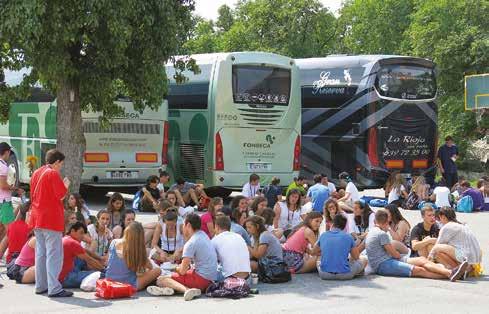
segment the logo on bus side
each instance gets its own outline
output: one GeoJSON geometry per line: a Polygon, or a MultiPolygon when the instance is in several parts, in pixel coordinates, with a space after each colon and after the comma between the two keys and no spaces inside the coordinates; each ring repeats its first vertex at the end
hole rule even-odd
{"type": "Polygon", "coordinates": [[[243,147],[250,148],[270,148],[271,146],[274,142],[276,138],[273,136],[269,134],[265,136],[265,139],[267,143],[251,143],[247,142],[243,143],[243,147]]]}
{"type": "Polygon", "coordinates": [[[325,89],[325,87],[342,85],[351,86],[352,82],[352,78],[349,69],[344,69],[343,72],[343,78],[346,83],[341,84],[341,79],[337,78],[330,78],[332,72],[328,71],[324,71],[320,73],[320,79],[313,82],[312,91],[312,95],[321,94],[337,94],[344,93],[344,88],[337,91],[338,88],[331,88],[325,89]]]}

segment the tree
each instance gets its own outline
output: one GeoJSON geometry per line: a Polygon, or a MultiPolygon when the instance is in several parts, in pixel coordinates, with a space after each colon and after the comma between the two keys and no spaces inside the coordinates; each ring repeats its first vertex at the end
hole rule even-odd
{"type": "Polygon", "coordinates": [[[406,38],[405,33],[410,25],[410,16],[413,12],[414,7],[413,0],[385,0],[381,1],[373,0],[348,0],[340,11],[340,16],[338,21],[340,30],[338,40],[337,50],[342,53],[361,54],[400,54],[406,50],[406,38]]]}
{"type": "Polygon", "coordinates": [[[216,25],[222,33],[223,32],[229,31],[229,30],[232,26],[234,22],[234,18],[233,13],[230,7],[226,5],[223,5],[219,7],[218,12],[218,18],[216,24],[216,25]]]}
{"type": "Polygon", "coordinates": [[[476,121],[476,112],[464,111],[464,75],[480,73],[487,73],[489,68],[489,21],[487,17],[489,13],[489,5],[488,1],[468,0],[432,0],[426,1],[416,0],[416,8],[408,32],[412,53],[417,56],[424,57],[434,60],[437,64],[439,92],[439,128],[442,136],[451,134],[456,139],[464,151],[471,139],[481,138],[488,134],[489,126],[489,115],[479,112],[479,121],[476,121]]]}
{"type": "MultiPolygon", "coordinates": [[[[146,107],[154,109],[159,107],[166,91],[166,77],[164,65],[178,50],[182,42],[187,38],[191,23],[191,12],[195,6],[193,0],[122,0],[118,1],[76,0],[32,0],[26,1],[0,0],[0,37],[3,42],[1,68],[29,67],[33,71],[25,81],[34,82],[38,80],[57,97],[57,147],[66,154],[65,173],[72,178],[71,190],[79,190],[85,140],[83,136],[81,114],[82,110],[102,112],[101,122],[107,124],[110,118],[121,113],[122,109],[113,103],[114,99],[121,94],[131,98],[136,109],[141,111],[146,107]]],[[[3,113],[7,104],[2,103],[3,113]]],[[[187,66],[180,63],[179,68],[187,66]]]]}
{"type": "Polygon", "coordinates": [[[215,52],[217,48],[217,43],[219,34],[216,33],[214,29],[214,24],[212,20],[206,20],[200,17],[195,17],[194,20],[195,27],[194,27],[189,39],[183,46],[183,52],[188,54],[209,53],[215,52]]]}
{"type": "Polygon", "coordinates": [[[316,0],[257,0],[253,1],[239,1],[234,12],[234,22],[227,32],[223,32],[218,41],[218,51],[234,51],[253,50],[274,52],[292,57],[306,57],[326,55],[332,51],[331,47],[333,42],[335,31],[335,17],[316,0]]]}

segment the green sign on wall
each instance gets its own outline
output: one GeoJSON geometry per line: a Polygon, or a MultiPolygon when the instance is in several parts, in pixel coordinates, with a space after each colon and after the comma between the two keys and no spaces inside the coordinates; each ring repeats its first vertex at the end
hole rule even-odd
{"type": "Polygon", "coordinates": [[[465,109],[468,110],[485,109],[489,108],[489,73],[483,74],[475,75],[465,76],[465,109]]]}

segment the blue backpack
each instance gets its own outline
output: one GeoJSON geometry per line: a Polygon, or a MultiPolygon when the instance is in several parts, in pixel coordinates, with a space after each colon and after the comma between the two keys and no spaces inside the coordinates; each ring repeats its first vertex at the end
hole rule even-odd
{"type": "Polygon", "coordinates": [[[140,189],[134,196],[133,202],[132,205],[132,209],[136,211],[139,211],[140,209],[142,197],[142,192],[140,189]]]}
{"type": "Polygon", "coordinates": [[[470,213],[472,212],[473,208],[473,202],[472,197],[471,197],[468,195],[463,197],[458,201],[457,206],[457,212],[470,213]]]}
{"type": "Polygon", "coordinates": [[[373,199],[369,201],[369,205],[373,207],[384,207],[388,204],[387,200],[383,199],[373,199]]]}

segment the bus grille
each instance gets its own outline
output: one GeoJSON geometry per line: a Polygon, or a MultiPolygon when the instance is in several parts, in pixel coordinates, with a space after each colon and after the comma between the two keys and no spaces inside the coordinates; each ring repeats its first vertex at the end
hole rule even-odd
{"type": "Polygon", "coordinates": [[[251,126],[273,126],[277,124],[280,120],[284,114],[284,110],[277,109],[245,108],[238,108],[240,116],[245,122],[247,124],[251,126]]]}
{"type": "Polygon", "coordinates": [[[98,122],[83,122],[83,133],[112,133],[143,134],[160,134],[161,126],[158,124],[152,124],[130,123],[113,123],[107,128],[102,128],[98,122]]]}
{"type": "Polygon", "coordinates": [[[180,153],[180,173],[182,177],[186,179],[199,180],[204,180],[204,156],[205,154],[204,149],[204,145],[198,144],[186,144],[180,143],[179,147],[180,153]]]}

